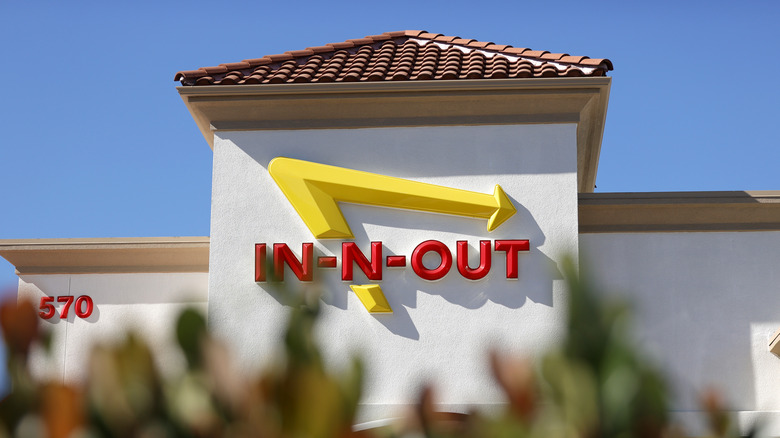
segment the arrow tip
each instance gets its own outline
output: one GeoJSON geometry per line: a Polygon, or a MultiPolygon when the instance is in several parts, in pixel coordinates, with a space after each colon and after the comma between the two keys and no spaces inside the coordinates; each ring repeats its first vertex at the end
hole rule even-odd
{"type": "Polygon", "coordinates": [[[487,229],[490,232],[496,229],[508,219],[516,213],[516,209],[511,201],[500,186],[501,185],[496,184],[493,195],[497,204],[497,209],[490,218],[488,222],[487,229]]]}

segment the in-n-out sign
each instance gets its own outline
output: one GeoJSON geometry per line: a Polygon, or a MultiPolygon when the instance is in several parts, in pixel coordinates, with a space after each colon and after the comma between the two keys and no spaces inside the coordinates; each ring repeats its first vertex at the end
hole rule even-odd
{"type": "MultiPolygon", "coordinates": [[[[416,275],[425,280],[434,281],[442,278],[450,272],[454,261],[460,275],[469,280],[478,280],[486,276],[492,268],[492,251],[506,252],[506,279],[518,279],[518,253],[528,252],[530,245],[528,240],[481,240],[479,244],[479,265],[473,268],[469,266],[469,245],[467,241],[457,241],[455,256],[445,244],[436,240],[427,240],[416,246],[411,255],[410,260],[411,267],[416,275]],[[438,266],[432,268],[424,266],[423,259],[429,253],[437,253],[440,261],[438,266]]],[[[371,242],[370,258],[353,242],[342,242],[341,279],[345,281],[353,281],[355,266],[370,280],[379,281],[383,279],[383,268],[407,267],[407,257],[403,255],[388,255],[383,260],[383,244],[378,242],[371,242]]],[[[274,243],[272,249],[272,279],[280,281],[284,280],[285,266],[289,267],[293,274],[301,281],[314,281],[314,243],[302,243],[300,260],[285,243],[274,243]]],[[[265,282],[269,277],[266,271],[268,249],[266,243],[257,243],[255,247],[255,282],[265,282]]],[[[337,256],[317,256],[317,268],[336,268],[338,264],[337,256]]]]}
{"type": "MultiPolygon", "coordinates": [[[[456,215],[487,219],[487,231],[492,231],[516,213],[515,207],[498,184],[491,195],[376,174],[277,156],[268,164],[269,173],[315,237],[319,239],[355,238],[337,203],[345,202],[456,215]]],[[[459,274],[470,280],[480,280],[492,270],[492,252],[505,252],[507,279],[518,278],[518,253],[530,251],[529,240],[514,240],[481,240],[479,244],[479,266],[472,268],[469,264],[469,245],[467,241],[457,241],[455,255],[442,241],[428,240],[417,245],[409,258],[411,267],[415,274],[425,280],[434,281],[442,278],[451,271],[454,259],[459,274]],[[437,267],[428,267],[423,264],[423,257],[429,253],[437,253],[440,261],[437,267]]],[[[355,265],[370,281],[382,280],[383,268],[401,268],[407,266],[407,257],[403,255],[389,255],[383,259],[383,242],[371,242],[370,258],[353,242],[342,242],[341,277],[343,281],[352,281],[355,265]]],[[[272,270],[274,279],[283,280],[286,265],[300,281],[312,281],[314,277],[314,243],[302,243],[300,260],[285,243],[274,243],[272,249],[272,270]]],[[[350,286],[370,312],[392,312],[378,284],[350,286]]],[[[255,247],[255,281],[262,282],[269,278],[266,267],[268,248],[266,243],[257,243],[255,247]]],[[[317,256],[317,268],[336,268],[338,264],[337,256],[317,256]]]]}

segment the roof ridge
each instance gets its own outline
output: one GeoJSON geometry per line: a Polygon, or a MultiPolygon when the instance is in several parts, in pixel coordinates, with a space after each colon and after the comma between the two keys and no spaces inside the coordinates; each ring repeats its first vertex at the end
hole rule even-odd
{"type": "Polygon", "coordinates": [[[392,40],[402,44],[410,39],[425,40],[442,45],[458,46],[463,48],[518,58],[529,59],[543,63],[553,63],[566,66],[564,75],[587,76],[581,71],[576,74],[569,74],[569,66],[599,70],[598,75],[604,75],[605,72],[614,69],[609,59],[592,59],[586,56],[574,56],[564,53],[553,53],[546,51],[537,51],[526,48],[516,48],[510,45],[500,45],[493,43],[428,32],[423,30],[405,30],[390,32],[318,46],[308,47],[302,50],[289,51],[279,54],[266,55],[261,58],[246,59],[239,62],[221,64],[217,66],[203,67],[196,70],[180,71],[176,73],[174,80],[193,82],[187,85],[209,85],[223,82],[221,77],[215,81],[211,77],[216,75],[220,76],[237,71],[236,78],[230,79],[226,84],[236,84],[246,74],[239,71],[278,64],[293,60],[297,62],[317,55],[334,54],[339,51],[380,43],[392,40]],[[209,78],[203,81],[198,79],[209,78]]]}

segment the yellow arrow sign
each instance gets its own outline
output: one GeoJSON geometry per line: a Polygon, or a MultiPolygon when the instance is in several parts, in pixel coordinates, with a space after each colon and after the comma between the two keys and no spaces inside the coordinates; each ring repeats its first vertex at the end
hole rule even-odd
{"type": "Polygon", "coordinates": [[[344,202],[439,213],[488,219],[487,230],[493,231],[517,211],[500,186],[496,185],[492,195],[430,184],[366,172],[277,156],[269,163],[268,171],[315,237],[319,239],[354,237],[337,203],[344,202]]]}

